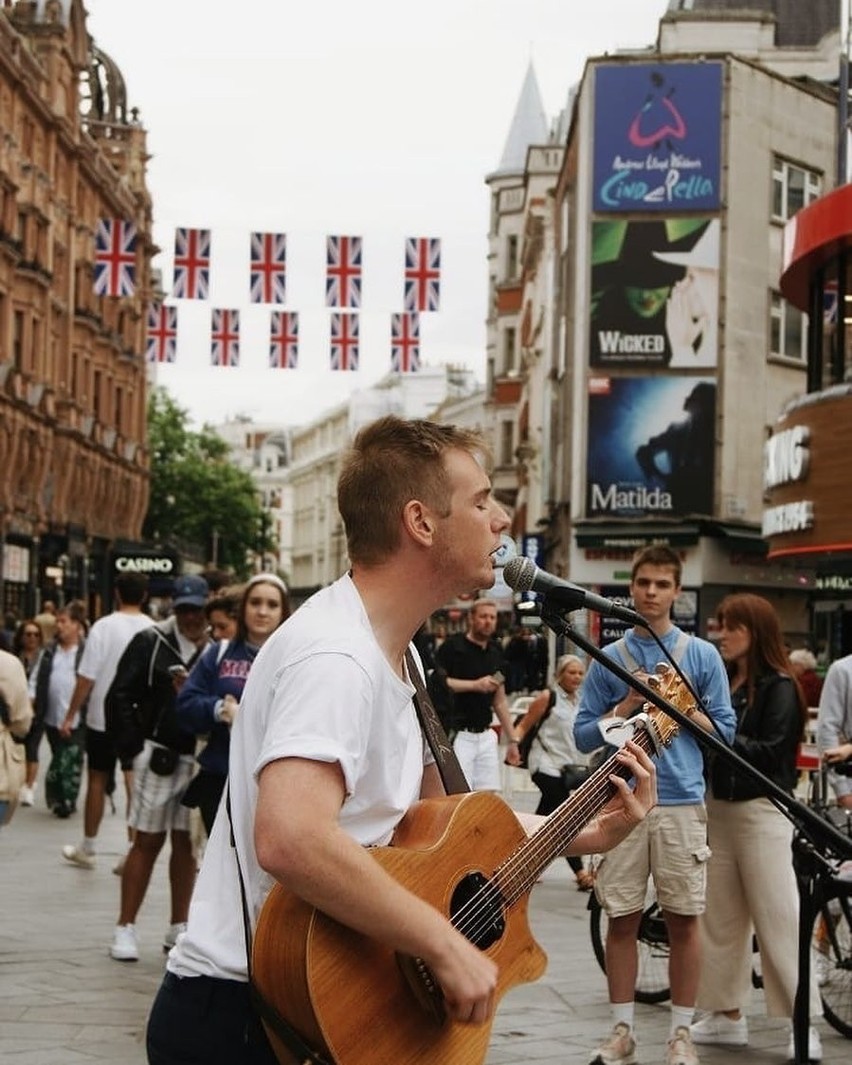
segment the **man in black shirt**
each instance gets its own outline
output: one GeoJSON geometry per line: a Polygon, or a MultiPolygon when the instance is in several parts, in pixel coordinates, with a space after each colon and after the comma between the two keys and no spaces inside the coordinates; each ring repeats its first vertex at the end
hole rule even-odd
{"type": "Polygon", "coordinates": [[[442,644],[436,655],[437,664],[446,671],[447,684],[454,696],[453,725],[456,731],[453,747],[472,790],[500,791],[501,781],[497,735],[491,727],[494,712],[511,744],[517,742],[505,692],[505,664],[501,647],[494,638],[497,622],[497,608],[493,600],[479,598],[470,607],[467,633],[453,635],[442,644]]]}

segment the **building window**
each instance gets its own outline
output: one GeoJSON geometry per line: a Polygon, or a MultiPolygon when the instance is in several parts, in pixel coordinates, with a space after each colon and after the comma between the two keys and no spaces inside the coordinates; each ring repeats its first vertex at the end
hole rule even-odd
{"type": "Polygon", "coordinates": [[[24,342],[25,320],[24,312],[19,310],[15,310],[13,316],[12,356],[15,367],[19,370],[23,370],[23,365],[24,353],[23,348],[24,342]]]}
{"type": "Polygon", "coordinates": [[[787,221],[801,209],[809,204],[820,196],[822,185],[821,175],[775,156],[773,164],[773,191],[772,214],[773,219],[787,221]]]}
{"type": "Polygon", "coordinates": [[[500,447],[499,464],[502,466],[509,466],[513,465],[514,459],[513,436],[514,438],[514,425],[512,421],[507,420],[500,423],[500,447]]]}
{"type": "Polygon", "coordinates": [[[796,308],[785,300],[779,292],[772,292],[770,310],[770,351],[771,355],[803,363],[807,362],[807,318],[796,308]]]}
{"type": "Polygon", "coordinates": [[[515,369],[516,329],[512,327],[504,329],[503,340],[503,373],[506,375],[513,373],[515,369]]]}
{"type": "Polygon", "coordinates": [[[518,270],[518,239],[517,235],[510,235],[507,237],[506,250],[506,265],[505,280],[512,280],[516,278],[518,270]]]}

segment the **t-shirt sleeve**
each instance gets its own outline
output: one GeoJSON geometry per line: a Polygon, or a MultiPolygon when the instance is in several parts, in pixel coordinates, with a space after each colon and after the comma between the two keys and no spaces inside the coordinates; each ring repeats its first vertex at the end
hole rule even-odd
{"type": "Polygon", "coordinates": [[[105,647],[104,630],[102,626],[95,624],[88,635],[77,670],[78,675],[93,681],[97,678],[102,667],[105,647]]]}
{"type": "Polygon", "coordinates": [[[282,758],[295,757],[340,764],[344,777],[347,794],[352,794],[356,784],[356,767],[362,767],[369,734],[373,702],[372,684],[367,673],[354,656],[338,651],[312,655],[283,669],[276,679],[269,706],[269,716],[258,761],[255,767],[255,777],[268,763],[282,758]]]}

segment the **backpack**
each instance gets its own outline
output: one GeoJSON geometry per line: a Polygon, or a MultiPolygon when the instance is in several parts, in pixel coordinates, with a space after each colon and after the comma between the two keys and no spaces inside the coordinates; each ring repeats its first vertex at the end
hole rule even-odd
{"type": "MultiPolygon", "coordinates": [[[[532,744],[536,737],[541,727],[549,715],[556,700],[556,693],[554,689],[551,689],[548,704],[545,710],[535,725],[526,730],[518,745],[519,756],[520,760],[519,764],[519,768],[528,769],[528,759],[532,744]]],[[[522,717],[516,719],[515,724],[518,724],[522,717]]]]}

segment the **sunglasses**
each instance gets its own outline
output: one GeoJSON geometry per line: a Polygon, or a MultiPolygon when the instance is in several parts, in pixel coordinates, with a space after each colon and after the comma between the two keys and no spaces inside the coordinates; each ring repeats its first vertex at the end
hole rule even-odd
{"type": "Polygon", "coordinates": [[[31,637],[40,638],[41,634],[40,630],[28,630],[23,633],[23,637],[31,637]]]}

